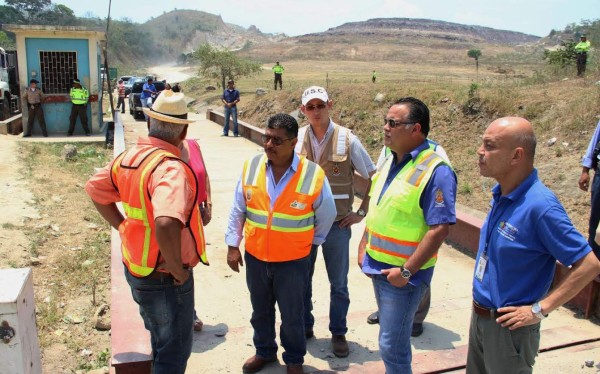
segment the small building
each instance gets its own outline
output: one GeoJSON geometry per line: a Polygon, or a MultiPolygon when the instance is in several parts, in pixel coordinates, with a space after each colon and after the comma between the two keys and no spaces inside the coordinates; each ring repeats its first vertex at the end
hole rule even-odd
{"type": "MultiPolygon", "coordinates": [[[[30,79],[36,79],[45,96],[43,107],[48,133],[56,135],[63,135],[68,133],[71,104],[69,93],[73,79],[78,78],[84,87],[89,90],[88,124],[92,133],[98,133],[102,125],[102,85],[100,73],[100,67],[103,60],[102,54],[106,44],[106,35],[104,31],[82,27],[70,26],[18,25],[7,24],[2,25],[2,29],[15,34],[17,47],[19,80],[22,90],[27,89],[30,79]]],[[[23,126],[26,127],[28,116],[25,102],[23,108],[23,126]]],[[[78,119],[75,129],[75,134],[84,134],[78,119]]],[[[33,133],[38,135],[41,131],[36,123],[33,133]]]]}

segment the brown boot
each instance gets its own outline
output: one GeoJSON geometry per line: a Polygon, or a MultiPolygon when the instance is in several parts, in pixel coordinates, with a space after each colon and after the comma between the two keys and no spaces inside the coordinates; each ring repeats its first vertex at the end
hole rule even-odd
{"type": "Polygon", "coordinates": [[[254,373],[258,372],[263,369],[264,366],[270,363],[277,361],[277,358],[266,359],[258,356],[254,355],[245,362],[242,368],[243,373],[254,373]]]}
{"type": "Polygon", "coordinates": [[[332,348],[334,355],[341,358],[346,357],[349,355],[349,349],[348,344],[346,340],[345,335],[332,335],[331,344],[332,344],[332,348]]]}
{"type": "Polygon", "coordinates": [[[304,367],[300,364],[291,364],[287,365],[287,374],[300,374],[304,373],[303,368],[304,367]]]}

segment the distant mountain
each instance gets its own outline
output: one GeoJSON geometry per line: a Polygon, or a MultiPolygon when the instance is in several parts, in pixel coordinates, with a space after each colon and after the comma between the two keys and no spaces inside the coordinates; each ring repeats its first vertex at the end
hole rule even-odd
{"type": "Polygon", "coordinates": [[[322,33],[310,34],[300,38],[319,36],[346,36],[383,39],[389,38],[436,39],[452,42],[485,43],[510,44],[532,43],[538,41],[540,37],[512,31],[494,29],[487,27],[461,24],[449,22],[425,19],[401,18],[377,18],[365,21],[346,23],[340,26],[332,28],[322,33]]]}

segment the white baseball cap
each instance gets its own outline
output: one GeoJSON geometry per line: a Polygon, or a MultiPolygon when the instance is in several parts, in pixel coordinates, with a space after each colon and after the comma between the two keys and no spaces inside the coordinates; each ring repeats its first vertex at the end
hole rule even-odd
{"type": "Polygon", "coordinates": [[[318,99],[326,103],[327,103],[329,99],[328,95],[326,91],[323,87],[317,86],[311,86],[304,91],[302,97],[302,105],[306,105],[307,103],[313,99],[318,99]]]}

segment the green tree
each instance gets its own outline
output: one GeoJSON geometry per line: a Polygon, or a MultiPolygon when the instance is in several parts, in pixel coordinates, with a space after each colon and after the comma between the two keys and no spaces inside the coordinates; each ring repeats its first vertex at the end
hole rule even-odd
{"type": "Polygon", "coordinates": [[[52,4],[50,0],[5,0],[5,4],[12,7],[17,10],[22,14],[26,16],[30,23],[32,22],[38,14],[50,8],[52,4]]]}
{"type": "Polygon", "coordinates": [[[572,41],[563,42],[565,41],[561,42],[561,47],[553,51],[548,50],[544,50],[544,55],[542,59],[547,60],[548,64],[558,66],[562,68],[573,64],[577,56],[576,52],[574,48],[576,43],[572,41]]]}
{"type": "Polygon", "coordinates": [[[6,50],[14,50],[16,49],[16,45],[15,41],[10,38],[5,32],[1,31],[0,32],[0,47],[4,48],[6,50]]]}
{"type": "Polygon", "coordinates": [[[223,88],[227,79],[231,79],[235,80],[240,77],[251,76],[261,71],[261,65],[257,63],[244,59],[227,50],[219,50],[206,43],[198,48],[192,55],[193,58],[201,63],[199,74],[208,80],[219,79],[223,88]]]}
{"type": "Polygon", "coordinates": [[[12,7],[4,5],[0,5],[0,24],[20,24],[24,23],[25,19],[22,13],[18,10],[12,7]]]}
{"type": "Polygon", "coordinates": [[[78,23],[77,18],[74,13],[73,10],[66,6],[61,4],[53,4],[50,8],[41,12],[37,14],[36,18],[40,24],[46,24],[51,25],[70,26],[77,25],[78,23]]]}
{"type": "Polygon", "coordinates": [[[471,58],[475,59],[476,65],[476,71],[478,75],[478,61],[480,57],[482,54],[481,50],[477,49],[470,49],[467,53],[468,57],[471,58]]]}

